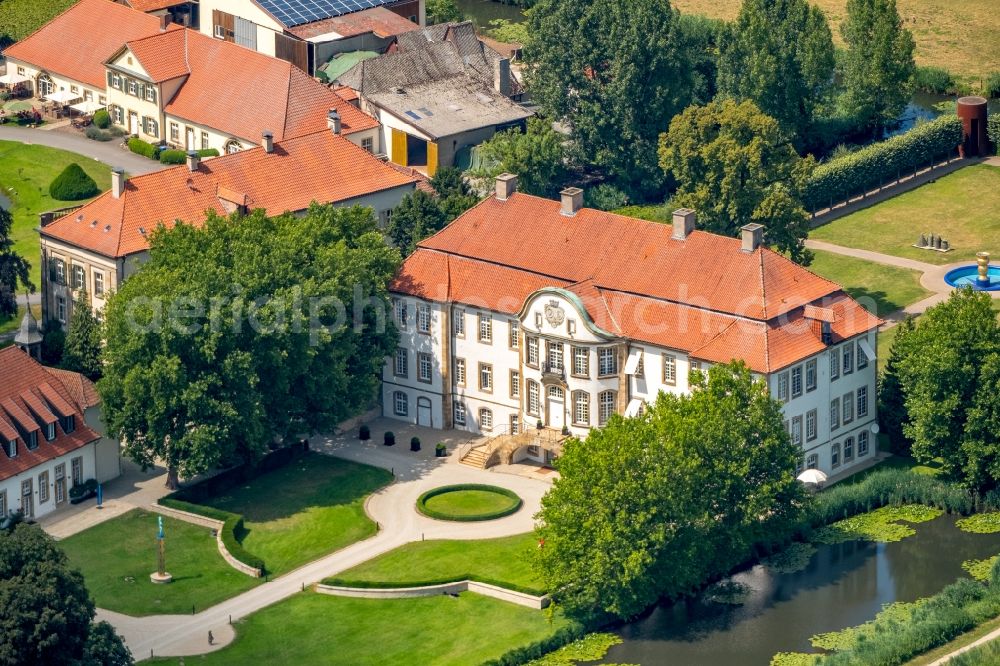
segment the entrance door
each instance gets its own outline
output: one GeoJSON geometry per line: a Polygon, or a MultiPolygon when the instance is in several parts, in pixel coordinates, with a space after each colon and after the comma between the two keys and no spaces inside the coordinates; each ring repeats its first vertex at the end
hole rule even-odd
{"type": "Polygon", "coordinates": [[[128,129],[130,134],[138,134],[138,124],[139,126],[138,116],[137,112],[131,111],[128,114],[128,129]]]}
{"type": "Polygon", "coordinates": [[[186,130],[186,138],[185,149],[188,151],[196,150],[195,143],[195,129],[188,127],[186,130]]]}
{"type": "Polygon", "coordinates": [[[55,501],[57,506],[63,504],[66,499],[66,488],[65,467],[65,463],[62,463],[55,468],[55,501]]]}
{"type": "Polygon", "coordinates": [[[31,478],[22,481],[21,487],[22,499],[21,507],[25,518],[28,519],[34,517],[33,494],[33,486],[31,478]]]}
{"type": "Polygon", "coordinates": [[[432,427],[431,402],[429,398],[423,397],[419,397],[417,400],[417,426],[432,427]]]}
{"type": "Polygon", "coordinates": [[[550,386],[548,389],[548,426],[554,429],[561,430],[565,424],[565,408],[564,393],[563,389],[557,386],[550,386]]]}

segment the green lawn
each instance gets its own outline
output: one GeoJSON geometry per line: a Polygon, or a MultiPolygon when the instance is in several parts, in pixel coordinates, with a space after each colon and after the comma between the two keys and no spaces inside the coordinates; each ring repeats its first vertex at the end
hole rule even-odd
{"type": "Polygon", "coordinates": [[[824,251],[814,251],[815,259],[808,269],[843,286],[848,293],[870,311],[879,316],[885,316],[932,294],[919,284],[921,273],[912,270],[878,264],[868,261],[824,251]]]}
{"type": "Polygon", "coordinates": [[[378,526],[364,513],[363,502],[367,496],[393,479],[389,471],[320,454],[313,453],[255,479],[228,494],[203,503],[209,506],[244,515],[246,532],[240,538],[243,545],[249,552],[263,559],[270,574],[281,574],[376,533],[378,526]]]}
{"type": "Polygon", "coordinates": [[[431,497],[425,500],[424,504],[429,510],[443,514],[465,517],[493,514],[510,509],[520,502],[516,499],[512,498],[500,493],[487,490],[468,489],[445,492],[431,497]]]}
{"type": "MultiPolygon", "coordinates": [[[[19,306],[18,312],[14,317],[8,318],[0,317],[0,334],[2,334],[17,330],[19,327],[25,311],[25,306],[19,306]]],[[[41,319],[41,305],[33,305],[32,311],[37,321],[41,319]]]]}
{"type": "Polygon", "coordinates": [[[1000,168],[980,164],[966,167],[916,189],[817,228],[810,232],[810,238],[917,260],[938,265],[974,259],[977,251],[989,251],[1000,259],[1000,168]],[[951,243],[952,252],[944,253],[912,248],[922,232],[940,234],[951,243]]]}
{"type": "Polygon", "coordinates": [[[37,145],[26,145],[18,142],[0,141],[0,191],[12,200],[13,226],[12,235],[15,251],[32,263],[31,278],[36,288],[40,288],[40,246],[38,234],[35,230],[39,223],[38,214],[45,211],[76,205],[84,202],[63,202],[52,199],[48,193],[50,182],[70,163],[76,162],[92,177],[103,192],[110,187],[110,169],[101,163],[78,154],[37,145]]]}
{"type": "Polygon", "coordinates": [[[405,586],[431,582],[471,579],[541,594],[544,588],[536,568],[531,563],[530,556],[537,547],[537,538],[531,533],[502,538],[469,541],[449,540],[435,540],[411,543],[361,564],[325,581],[330,584],[372,584],[405,586]]]}
{"type": "Polygon", "coordinates": [[[82,571],[88,588],[97,606],[131,615],[190,613],[193,606],[199,611],[256,586],[260,581],[237,571],[228,565],[218,552],[216,542],[208,529],[169,518],[164,518],[167,569],[174,577],[172,584],[160,585],[150,582],[149,574],[155,571],[157,566],[156,545],[157,515],[138,509],[88,529],[59,542],[67,554],[72,565],[82,571]]]}
{"type": "Polygon", "coordinates": [[[449,665],[464,666],[499,657],[511,648],[540,640],[567,624],[559,615],[550,624],[546,613],[470,593],[409,599],[380,600],[343,598],[305,592],[256,613],[237,624],[237,638],[232,645],[218,652],[202,656],[155,660],[151,663],[225,665],[266,664],[380,666],[391,664],[449,665]]]}

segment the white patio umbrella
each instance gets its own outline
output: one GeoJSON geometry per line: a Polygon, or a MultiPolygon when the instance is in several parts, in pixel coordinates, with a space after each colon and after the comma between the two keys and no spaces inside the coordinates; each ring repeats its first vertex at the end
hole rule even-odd
{"type": "Polygon", "coordinates": [[[29,81],[31,78],[15,73],[6,73],[0,77],[0,84],[5,85],[14,85],[20,83],[29,81]]]}
{"type": "Polygon", "coordinates": [[[806,484],[811,484],[820,485],[826,482],[827,478],[827,475],[818,469],[807,469],[800,474],[796,479],[806,484]]]}
{"type": "Polygon", "coordinates": [[[65,104],[80,98],[81,95],[65,91],[57,91],[46,96],[45,99],[60,104],[65,104]]]}
{"type": "Polygon", "coordinates": [[[93,113],[106,106],[92,100],[86,100],[75,104],[71,104],[70,108],[85,114],[93,113]]]}

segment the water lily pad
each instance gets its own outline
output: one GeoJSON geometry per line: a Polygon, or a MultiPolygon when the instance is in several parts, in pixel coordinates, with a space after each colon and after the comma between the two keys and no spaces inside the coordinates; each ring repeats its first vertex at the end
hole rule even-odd
{"type": "Polygon", "coordinates": [[[915,524],[929,521],[942,515],[943,511],[939,509],[922,505],[905,505],[882,508],[833,523],[814,532],[812,539],[813,543],[835,544],[853,540],[867,540],[881,542],[890,542],[899,541],[916,533],[914,529],[905,523],[915,524]]]}

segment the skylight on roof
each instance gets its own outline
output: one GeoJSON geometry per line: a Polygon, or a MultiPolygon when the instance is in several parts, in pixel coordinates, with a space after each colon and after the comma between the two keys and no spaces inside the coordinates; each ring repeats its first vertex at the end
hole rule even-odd
{"type": "Polygon", "coordinates": [[[408,110],[403,113],[414,120],[420,120],[422,117],[415,112],[411,110],[408,110]]]}
{"type": "Polygon", "coordinates": [[[419,107],[421,108],[417,109],[419,112],[423,113],[425,117],[429,117],[434,115],[430,110],[425,107],[419,107]]]}

